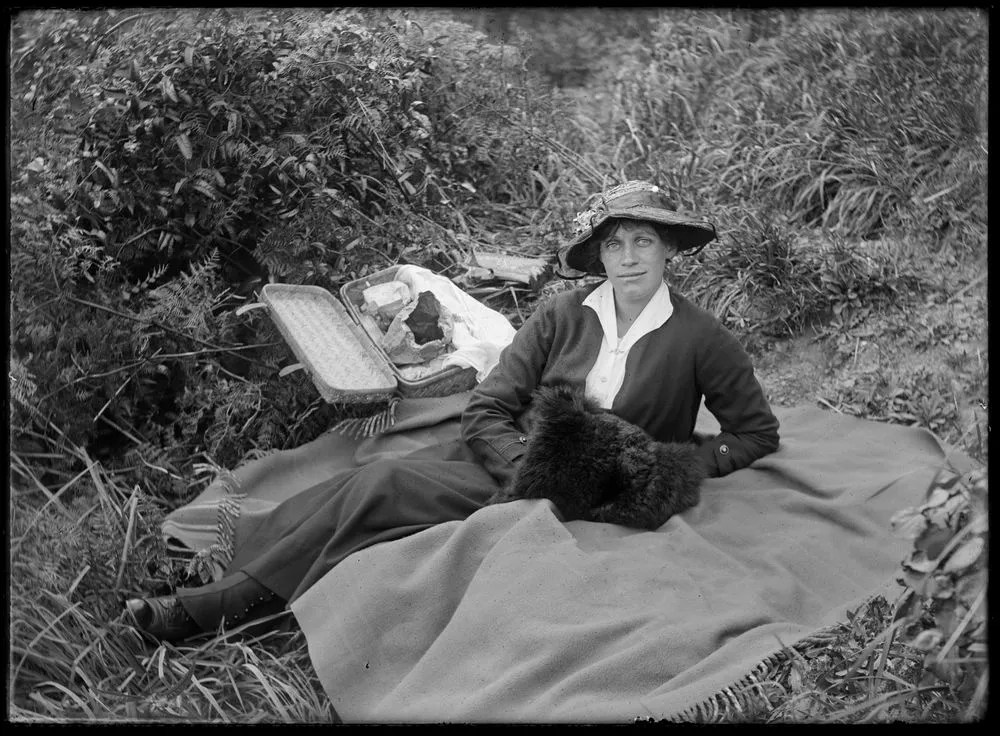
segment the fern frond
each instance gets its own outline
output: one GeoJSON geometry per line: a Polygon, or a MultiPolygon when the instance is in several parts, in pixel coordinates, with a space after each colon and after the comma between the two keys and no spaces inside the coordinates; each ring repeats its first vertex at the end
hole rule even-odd
{"type": "Polygon", "coordinates": [[[150,302],[143,315],[150,320],[168,324],[188,334],[197,336],[206,335],[212,318],[212,309],[222,297],[218,288],[220,260],[218,249],[214,250],[201,261],[190,265],[188,271],[182,273],[174,280],[149,291],[150,302]]]}
{"type": "Polygon", "coordinates": [[[135,286],[139,291],[143,292],[151,289],[153,284],[159,281],[167,270],[170,264],[165,262],[158,265],[140,282],[135,286]]]}
{"type": "Polygon", "coordinates": [[[10,396],[13,401],[25,407],[30,406],[30,399],[36,394],[37,386],[26,366],[16,357],[10,358],[9,381],[10,396]]]}

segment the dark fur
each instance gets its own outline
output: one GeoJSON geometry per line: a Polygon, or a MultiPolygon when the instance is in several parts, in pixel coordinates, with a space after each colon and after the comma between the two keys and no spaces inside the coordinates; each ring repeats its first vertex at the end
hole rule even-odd
{"type": "Polygon", "coordinates": [[[532,403],[533,423],[528,435],[527,448],[510,483],[489,499],[491,504],[530,498],[547,498],[557,506],[566,520],[580,519],[618,524],[635,528],[656,529],[673,515],[697,504],[704,469],[692,443],[656,442],[644,430],[600,408],[580,391],[567,386],[537,388],[532,403]]]}

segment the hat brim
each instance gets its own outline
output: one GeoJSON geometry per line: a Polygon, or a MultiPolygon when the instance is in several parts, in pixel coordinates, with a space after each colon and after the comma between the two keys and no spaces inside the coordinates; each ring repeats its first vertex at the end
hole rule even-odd
{"type": "Polygon", "coordinates": [[[717,237],[714,226],[706,222],[687,219],[659,208],[642,206],[621,210],[610,209],[594,220],[590,227],[562,246],[559,251],[559,259],[571,269],[585,273],[596,273],[592,267],[594,260],[590,252],[595,230],[608,220],[613,218],[646,221],[668,226],[675,236],[679,252],[702,248],[717,237]]]}

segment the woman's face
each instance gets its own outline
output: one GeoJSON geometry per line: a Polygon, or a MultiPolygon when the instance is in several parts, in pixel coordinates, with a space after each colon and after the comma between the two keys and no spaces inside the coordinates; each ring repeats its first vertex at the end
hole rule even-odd
{"type": "Polygon", "coordinates": [[[645,302],[655,293],[662,281],[666,262],[677,253],[677,247],[672,243],[665,242],[649,223],[625,220],[601,243],[599,257],[617,296],[628,302],[645,302]]]}

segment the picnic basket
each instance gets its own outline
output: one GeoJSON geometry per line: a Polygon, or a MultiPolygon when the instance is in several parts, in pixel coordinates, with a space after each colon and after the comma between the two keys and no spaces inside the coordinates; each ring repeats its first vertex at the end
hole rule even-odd
{"type": "Polygon", "coordinates": [[[387,364],[385,357],[351,318],[342,304],[327,290],[318,286],[283,284],[266,284],[261,291],[261,301],[268,307],[269,315],[301,364],[308,372],[321,397],[329,403],[370,403],[388,399],[396,393],[396,381],[387,364]]]}
{"type": "Polygon", "coordinates": [[[340,290],[342,301],[354,320],[361,325],[373,344],[383,355],[386,363],[396,378],[399,395],[403,397],[436,397],[449,395],[472,389],[476,384],[476,372],[475,368],[448,367],[417,380],[407,379],[402,373],[388,358],[380,348],[382,333],[371,320],[364,319],[361,310],[363,292],[370,287],[395,280],[399,266],[392,266],[360,279],[350,281],[343,285],[340,290]]]}
{"type": "Polygon", "coordinates": [[[408,380],[391,361],[381,346],[382,335],[377,325],[361,311],[364,289],[393,280],[399,266],[395,266],[342,285],[340,300],[324,287],[273,283],[262,287],[259,303],[241,308],[241,312],[254,307],[266,307],[270,317],[299,361],[293,368],[301,367],[307,370],[321,397],[328,403],[369,403],[384,402],[394,397],[440,397],[468,390],[476,385],[476,369],[450,366],[415,380],[408,380]]]}

